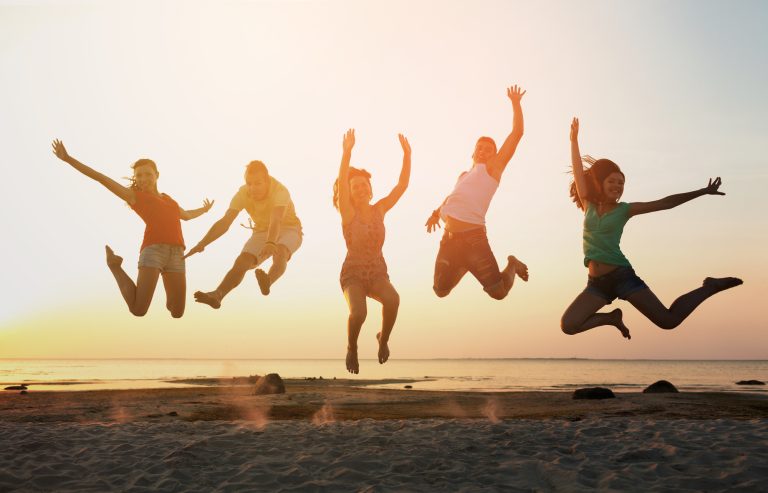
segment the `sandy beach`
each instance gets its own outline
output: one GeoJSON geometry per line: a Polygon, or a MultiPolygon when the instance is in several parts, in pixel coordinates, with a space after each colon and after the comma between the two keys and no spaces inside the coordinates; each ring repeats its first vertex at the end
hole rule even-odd
{"type": "Polygon", "coordinates": [[[0,491],[587,491],[592,489],[626,491],[768,491],[768,396],[743,393],[618,394],[614,400],[572,400],[571,393],[539,392],[476,393],[370,389],[348,380],[286,380],[286,394],[254,396],[250,385],[203,385],[192,388],[71,392],[0,393],[0,442],[3,458],[0,473],[0,491]]]}

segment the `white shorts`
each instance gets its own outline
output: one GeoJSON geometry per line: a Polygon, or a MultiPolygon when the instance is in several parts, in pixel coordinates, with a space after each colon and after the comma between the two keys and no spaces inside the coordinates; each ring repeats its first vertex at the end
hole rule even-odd
{"type": "MultiPolygon", "coordinates": [[[[282,245],[288,249],[289,253],[289,260],[302,244],[302,233],[300,229],[296,228],[288,228],[282,227],[276,241],[277,245],[282,245]]],[[[267,240],[267,231],[253,231],[251,236],[242,249],[242,253],[247,253],[257,257],[265,245],[267,240]]]]}

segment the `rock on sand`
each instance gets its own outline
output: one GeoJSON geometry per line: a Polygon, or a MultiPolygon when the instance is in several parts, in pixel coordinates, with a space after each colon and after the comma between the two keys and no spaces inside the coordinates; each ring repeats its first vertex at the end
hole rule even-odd
{"type": "Polygon", "coordinates": [[[573,399],[600,399],[615,398],[614,393],[610,389],[601,387],[594,387],[590,388],[583,388],[575,390],[573,394],[573,399]]]}
{"type": "Polygon", "coordinates": [[[283,381],[279,374],[271,373],[259,378],[256,382],[254,390],[254,395],[277,394],[285,393],[285,386],[283,381]]]}
{"type": "Polygon", "coordinates": [[[673,384],[666,380],[660,380],[643,389],[643,393],[678,393],[679,391],[673,384]]]}

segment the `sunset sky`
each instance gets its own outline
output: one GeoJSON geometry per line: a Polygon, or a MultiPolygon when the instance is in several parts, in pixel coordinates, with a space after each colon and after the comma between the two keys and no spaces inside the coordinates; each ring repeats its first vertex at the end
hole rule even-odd
{"type": "MultiPolygon", "coordinates": [[[[768,359],[768,222],[766,215],[768,108],[768,4],[761,1],[523,2],[501,1],[274,1],[244,2],[134,2],[0,1],[0,77],[3,210],[0,219],[4,287],[0,313],[0,358],[344,358],[347,308],[337,280],[345,251],[338,214],[330,202],[345,129],[357,129],[352,164],[371,171],[375,199],[387,193],[397,181],[402,157],[396,134],[405,133],[414,151],[410,188],[386,218],[387,236],[384,252],[392,282],[401,295],[401,310],[390,343],[392,358],[529,357],[768,359]],[[248,238],[245,211],[226,235],[187,262],[188,304],[182,320],[169,317],[160,285],[147,317],[130,316],[104,260],[105,243],[125,258],[126,271],[134,278],[144,224],[126,204],[52,155],[50,142],[60,137],[74,157],[117,180],[131,175],[130,164],[142,156],[155,160],[161,173],[158,188],[189,209],[200,207],[206,197],[217,201],[210,213],[182,225],[187,245],[191,248],[224,213],[249,161],[259,158],[290,191],[304,227],[304,242],[268,298],[263,297],[250,273],[218,311],[193,302],[192,291],[214,289],[248,238]],[[581,152],[617,161],[627,176],[623,201],[645,201],[704,187],[709,177],[722,176],[724,197],[706,196],[669,211],[633,218],[626,227],[621,247],[639,274],[666,305],[710,276],[739,276],[746,284],[708,300],[677,330],[663,332],[621,300],[633,339],[628,342],[609,326],[570,337],[559,331],[560,315],[587,282],[581,247],[582,214],[568,199],[569,127],[572,116],[581,118],[581,152]],[[489,134],[500,143],[511,130],[512,112],[504,90],[515,83],[524,88],[525,134],[505,173],[487,216],[490,244],[500,262],[511,253],[529,264],[530,283],[517,283],[505,301],[494,301],[470,275],[444,300],[432,294],[432,272],[440,235],[425,233],[424,222],[469,166],[476,137],[489,134]]],[[[369,299],[369,316],[360,336],[360,358],[374,358],[381,306],[369,299]]]]}

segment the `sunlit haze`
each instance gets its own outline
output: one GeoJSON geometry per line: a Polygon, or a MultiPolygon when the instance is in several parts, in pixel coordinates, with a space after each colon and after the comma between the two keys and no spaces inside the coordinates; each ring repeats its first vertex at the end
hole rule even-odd
{"type": "MultiPolygon", "coordinates": [[[[344,358],[348,310],[338,282],[345,249],[338,213],[330,203],[346,129],[357,130],[351,165],[371,171],[374,199],[388,193],[397,180],[403,155],[396,134],[406,134],[414,151],[410,187],[386,218],[387,238],[383,251],[402,304],[390,343],[392,358],[535,357],[768,359],[768,317],[763,305],[768,288],[768,222],[766,218],[768,79],[768,4],[758,1],[722,2],[298,1],[254,2],[0,2],[0,72],[3,211],[0,218],[4,289],[0,312],[0,358],[344,358]],[[193,291],[214,289],[248,238],[244,211],[227,234],[187,261],[187,310],[180,321],[169,317],[161,284],[147,316],[138,319],[128,312],[104,260],[105,243],[125,258],[125,270],[134,278],[144,223],[116,197],[53,156],[50,142],[61,138],[72,156],[117,180],[131,175],[130,165],[139,158],[153,158],[161,172],[157,187],[188,209],[201,207],[205,198],[216,200],[212,211],[182,225],[188,249],[222,216],[242,181],[246,163],[259,158],[289,190],[304,228],[304,242],[268,298],[261,295],[252,272],[217,311],[193,301],[193,291]],[[634,336],[628,343],[611,326],[568,337],[558,328],[562,312],[585,285],[587,273],[582,262],[582,215],[569,199],[569,126],[572,116],[581,118],[581,152],[616,161],[627,175],[623,201],[646,201],[703,187],[710,177],[722,176],[724,196],[705,196],[671,210],[633,218],[626,227],[621,247],[635,269],[666,305],[710,276],[739,276],[746,284],[708,300],[676,330],[663,332],[624,301],[617,301],[634,336]],[[475,139],[486,134],[501,142],[511,130],[512,113],[505,89],[515,83],[524,88],[525,134],[503,177],[487,217],[490,244],[500,262],[511,253],[529,264],[530,283],[517,282],[505,301],[492,300],[470,275],[445,299],[432,293],[433,267],[441,232],[427,235],[423,223],[471,163],[475,139]]],[[[375,358],[381,305],[369,299],[369,315],[360,335],[360,358],[375,358]]]]}

